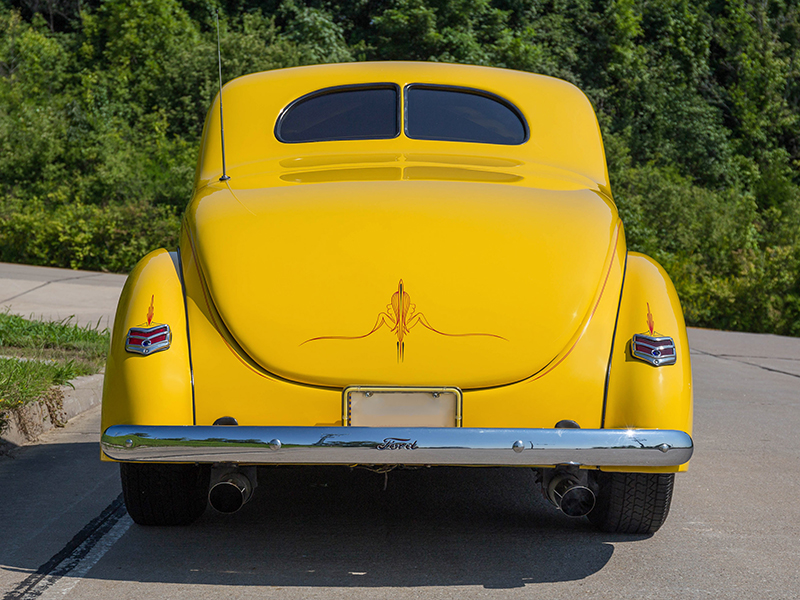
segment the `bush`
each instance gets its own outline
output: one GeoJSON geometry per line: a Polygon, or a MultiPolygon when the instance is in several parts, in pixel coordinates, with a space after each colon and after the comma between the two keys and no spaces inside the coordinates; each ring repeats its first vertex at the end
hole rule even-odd
{"type": "Polygon", "coordinates": [[[161,247],[176,248],[180,222],[172,209],[140,202],[123,205],[112,204],[104,207],[77,203],[60,205],[47,211],[43,203],[36,200],[24,203],[5,200],[0,202],[0,261],[57,266],[67,268],[119,272],[127,272],[149,251],[161,247]]]}
{"type": "Polygon", "coordinates": [[[800,245],[794,232],[796,228],[793,209],[788,205],[784,211],[759,212],[754,196],[735,188],[713,191],[696,185],[673,170],[648,166],[622,170],[615,180],[615,195],[621,216],[625,224],[629,248],[650,255],[661,263],[672,277],[682,302],[687,324],[722,329],[800,335],[800,245]]]}
{"type": "Polygon", "coordinates": [[[624,219],[631,248],[651,254],[663,264],[677,285],[689,324],[799,335],[800,219],[800,87],[800,12],[795,3],[755,1],[693,3],[686,0],[633,0],[598,2],[522,2],[506,0],[408,0],[341,2],[326,0],[117,0],[74,2],[0,2],[0,240],[0,260],[125,272],[149,249],[175,246],[179,214],[192,192],[192,177],[204,116],[217,90],[216,31],[211,10],[219,8],[224,79],[251,72],[305,64],[357,60],[426,60],[493,65],[557,76],[579,86],[594,104],[604,135],[612,187],[624,219]]]}

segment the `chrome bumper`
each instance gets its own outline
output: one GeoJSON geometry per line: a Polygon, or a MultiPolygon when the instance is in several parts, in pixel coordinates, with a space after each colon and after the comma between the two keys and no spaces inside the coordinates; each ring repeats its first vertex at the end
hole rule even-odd
{"type": "Polygon", "coordinates": [[[660,467],[681,465],[689,460],[693,451],[692,439],[686,432],[671,430],[415,428],[227,426],[152,426],[118,425],[107,428],[101,439],[102,451],[114,460],[137,462],[339,465],[367,464],[510,466],[548,466],[569,463],[590,466],[660,467]]]}

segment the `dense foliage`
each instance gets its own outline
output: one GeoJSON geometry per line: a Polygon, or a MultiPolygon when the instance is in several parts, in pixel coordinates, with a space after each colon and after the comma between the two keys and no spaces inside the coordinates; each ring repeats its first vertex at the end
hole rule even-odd
{"type": "Polygon", "coordinates": [[[682,298],[688,321],[694,325],[800,335],[800,7],[788,0],[325,0],[0,0],[0,260],[124,271],[149,248],[175,245],[180,213],[189,196],[202,120],[215,91],[216,61],[212,9],[220,8],[225,79],[259,70],[313,63],[389,59],[435,60],[500,66],[553,75],[573,82],[587,93],[598,112],[608,156],[612,187],[625,222],[630,247],[655,256],[670,272],[682,298]]]}

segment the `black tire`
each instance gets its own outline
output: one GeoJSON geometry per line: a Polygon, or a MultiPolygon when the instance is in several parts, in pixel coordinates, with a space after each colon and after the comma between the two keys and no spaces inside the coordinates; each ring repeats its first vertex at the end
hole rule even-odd
{"type": "Polygon", "coordinates": [[[589,520],[602,531],[616,533],[639,534],[651,534],[658,530],[665,521],[668,515],[672,496],[675,474],[608,473],[596,471],[593,475],[596,483],[597,498],[595,507],[588,515],[589,520]]]}
{"type": "Polygon", "coordinates": [[[199,518],[206,509],[210,475],[210,467],[206,465],[173,465],[120,463],[120,473],[124,498],[128,513],[137,524],[159,526],[189,525],[199,518]]]}

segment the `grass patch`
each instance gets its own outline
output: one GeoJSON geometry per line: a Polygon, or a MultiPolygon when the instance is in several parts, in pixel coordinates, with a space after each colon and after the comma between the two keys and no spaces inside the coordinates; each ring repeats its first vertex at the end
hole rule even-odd
{"type": "Polygon", "coordinates": [[[0,411],[17,408],[32,400],[41,398],[53,385],[64,385],[71,379],[79,375],[73,362],[61,363],[53,361],[24,360],[12,358],[0,358],[0,411]]]}
{"type": "Polygon", "coordinates": [[[97,372],[104,364],[109,344],[110,335],[107,329],[100,330],[97,326],[82,326],[72,323],[70,318],[59,321],[42,321],[30,320],[7,313],[0,313],[0,355],[7,357],[16,357],[40,360],[47,360],[63,363],[74,361],[76,375],[83,375],[97,372]]]}
{"type": "Polygon", "coordinates": [[[71,318],[53,322],[29,320],[7,313],[0,313],[0,433],[7,423],[7,411],[22,407],[29,402],[48,398],[48,394],[52,387],[66,384],[73,378],[98,372],[105,362],[110,335],[107,329],[100,330],[97,326],[81,326],[71,322],[71,318]]]}

